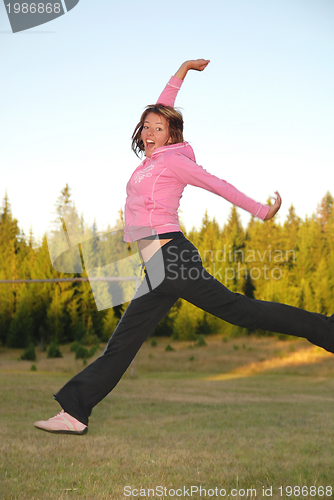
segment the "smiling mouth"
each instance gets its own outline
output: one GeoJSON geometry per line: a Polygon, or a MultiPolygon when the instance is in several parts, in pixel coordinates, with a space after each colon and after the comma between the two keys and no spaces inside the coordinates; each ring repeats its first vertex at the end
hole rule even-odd
{"type": "Polygon", "coordinates": [[[155,144],[153,141],[149,140],[146,141],[146,146],[149,147],[153,147],[155,144]]]}

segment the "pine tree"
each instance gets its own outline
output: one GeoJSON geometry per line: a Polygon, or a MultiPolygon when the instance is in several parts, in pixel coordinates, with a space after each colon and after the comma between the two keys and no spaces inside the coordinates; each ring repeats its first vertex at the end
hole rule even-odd
{"type": "Polygon", "coordinates": [[[107,311],[105,316],[103,320],[103,332],[101,336],[101,340],[105,342],[107,342],[112,335],[119,321],[119,318],[117,318],[114,312],[113,308],[109,308],[107,311]]]}
{"type": "Polygon", "coordinates": [[[33,331],[33,324],[31,316],[31,305],[28,300],[21,300],[18,305],[10,325],[7,337],[7,344],[9,347],[22,348],[26,348],[31,342],[34,336],[33,331]]]}
{"type": "Polygon", "coordinates": [[[224,244],[226,249],[226,264],[225,277],[226,281],[225,284],[232,292],[240,292],[243,286],[245,273],[245,268],[244,264],[245,260],[245,234],[237,208],[233,205],[230,211],[230,214],[228,220],[223,229],[224,244]]]}
{"type": "MultiPolygon", "coordinates": [[[[20,238],[20,231],[17,220],[13,218],[8,197],[6,192],[3,202],[0,214],[0,275],[1,279],[19,279],[18,268],[18,259],[17,255],[20,250],[21,243],[20,238]]],[[[0,342],[5,343],[9,330],[10,324],[15,313],[17,306],[18,285],[14,284],[10,285],[0,285],[0,300],[1,304],[0,315],[0,342]]]]}
{"type": "Polygon", "coordinates": [[[331,219],[331,215],[334,211],[334,199],[328,190],[326,194],[324,197],[321,201],[321,202],[318,206],[317,213],[322,225],[322,227],[325,231],[325,229],[327,225],[327,221],[331,219]]]}

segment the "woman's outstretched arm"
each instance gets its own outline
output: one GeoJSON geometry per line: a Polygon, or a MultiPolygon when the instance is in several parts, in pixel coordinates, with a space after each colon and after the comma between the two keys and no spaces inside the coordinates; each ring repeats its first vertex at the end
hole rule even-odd
{"type": "MultiPolygon", "coordinates": [[[[193,70],[202,71],[206,68],[210,61],[211,60],[200,59],[195,60],[190,60],[183,63],[175,74],[174,77],[178,78],[183,80],[187,74],[188,71],[192,69],[193,70]]],[[[274,204],[269,206],[269,210],[264,220],[270,220],[277,213],[280,208],[282,202],[280,194],[276,191],[275,193],[276,197],[274,197],[274,204]]]]}

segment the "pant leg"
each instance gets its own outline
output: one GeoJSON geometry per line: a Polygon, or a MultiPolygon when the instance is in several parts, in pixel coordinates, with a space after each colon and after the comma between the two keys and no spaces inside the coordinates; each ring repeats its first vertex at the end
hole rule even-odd
{"type": "Polygon", "coordinates": [[[133,299],[123,315],[114,332],[103,355],[98,358],[70,380],[54,397],[60,404],[65,411],[86,425],[88,425],[88,419],[94,406],[106,396],[118,383],[143,343],[176,301],[178,297],[167,295],[156,289],[136,299],[133,299]]]}
{"type": "Polygon", "coordinates": [[[54,397],[60,404],[64,410],[81,422],[87,425],[93,407],[100,401],[115,387],[130,364],[142,344],[174,304],[187,284],[187,275],[177,271],[183,266],[184,248],[196,249],[182,234],[162,247],[161,253],[157,252],[145,265],[147,274],[117,326],[102,356],[97,359],[69,381],[54,397]],[[161,265],[164,269],[161,274],[161,265]]]}
{"type": "Polygon", "coordinates": [[[242,327],[252,329],[261,329],[284,334],[306,338],[312,343],[334,353],[334,314],[330,317],[317,313],[308,312],[302,309],[280,303],[253,299],[237,293],[233,293],[211,275],[202,267],[198,274],[193,267],[192,277],[180,297],[209,313],[230,323],[242,327]]]}

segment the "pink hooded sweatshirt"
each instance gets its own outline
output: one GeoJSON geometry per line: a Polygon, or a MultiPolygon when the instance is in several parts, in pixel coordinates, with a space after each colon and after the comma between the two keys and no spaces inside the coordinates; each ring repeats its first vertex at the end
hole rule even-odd
{"type": "MultiPolygon", "coordinates": [[[[148,236],[170,232],[181,231],[178,216],[178,210],[183,191],[187,184],[200,187],[224,198],[233,204],[249,212],[254,216],[264,220],[269,210],[269,206],[260,204],[242,193],[229,183],[209,173],[202,167],[196,163],[193,148],[186,142],[156,148],[153,152],[151,158],[146,157],[132,175],[127,185],[127,196],[125,208],[125,230],[124,241],[132,242],[148,236]]],[[[159,98],[157,102],[161,104],[173,107],[178,92],[181,87],[183,80],[172,76],[159,98]]]]}

